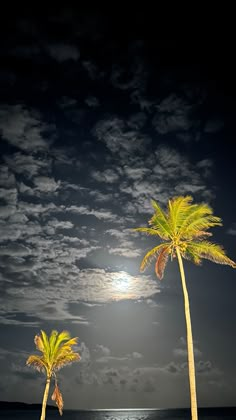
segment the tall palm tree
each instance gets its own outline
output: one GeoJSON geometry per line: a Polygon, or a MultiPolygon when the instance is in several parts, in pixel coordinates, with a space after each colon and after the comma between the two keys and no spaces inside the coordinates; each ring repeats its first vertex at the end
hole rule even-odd
{"type": "Polygon", "coordinates": [[[213,215],[212,209],[206,204],[192,204],[193,200],[191,196],[178,196],[169,200],[166,211],[165,212],[156,201],[152,200],[152,205],[154,209],[154,213],[149,222],[149,227],[139,227],[134,230],[157,236],[161,239],[162,243],[156,246],[145,255],[141,263],[140,270],[144,271],[148,264],[155,258],[155,270],[157,277],[161,280],[163,277],[165,268],[169,258],[177,258],[179,266],[182,284],[184,298],[187,339],[189,377],[192,420],[198,420],[197,407],[196,384],[191,320],[188,295],[182,258],[189,260],[198,265],[201,263],[202,259],[207,259],[219,264],[226,264],[236,269],[236,263],[227,257],[222,247],[211,242],[206,239],[212,234],[208,232],[209,228],[222,225],[220,218],[213,215]]]}
{"type": "Polygon", "coordinates": [[[36,347],[43,355],[30,355],[25,363],[30,366],[46,374],[46,384],[43,398],[41,416],[41,420],[45,420],[46,408],[51,380],[53,376],[55,380],[55,387],[52,398],[57,404],[60,413],[62,416],[63,400],[57,383],[56,372],[63,367],[73,362],[80,360],[80,354],[73,351],[72,346],[77,344],[77,337],[71,338],[69,332],[65,331],[59,333],[55,330],[52,331],[50,337],[41,329],[41,334],[35,335],[34,342],[36,347]]]}

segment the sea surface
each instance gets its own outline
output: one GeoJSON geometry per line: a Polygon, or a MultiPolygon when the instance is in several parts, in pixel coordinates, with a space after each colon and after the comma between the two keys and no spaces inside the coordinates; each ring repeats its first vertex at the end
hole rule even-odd
{"type": "MultiPolygon", "coordinates": [[[[190,410],[181,410],[130,410],[84,411],[64,410],[62,418],[56,410],[48,410],[46,416],[46,420],[53,420],[57,419],[68,420],[163,420],[173,420],[177,419],[182,420],[191,420],[190,410]]],[[[199,414],[199,420],[236,420],[236,409],[226,408],[228,409],[203,409],[199,414]]],[[[40,420],[40,411],[36,410],[2,410],[0,413],[0,420],[40,420]]]]}

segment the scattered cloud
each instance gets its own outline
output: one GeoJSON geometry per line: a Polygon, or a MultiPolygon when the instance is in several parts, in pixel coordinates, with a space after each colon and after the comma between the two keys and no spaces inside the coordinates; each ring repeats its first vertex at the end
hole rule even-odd
{"type": "Polygon", "coordinates": [[[133,153],[142,154],[152,141],[145,135],[138,132],[140,131],[131,130],[123,120],[115,116],[107,119],[99,121],[95,126],[94,133],[99,140],[105,143],[110,152],[117,155],[121,158],[126,158],[133,153]]]}
{"type": "Polygon", "coordinates": [[[16,175],[23,175],[30,180],[33,176],[40,174],[46,174],[51,170],[51,166],[52,162],[50,158],[44,158],[44,159],[32,155],[28,155],[21,152],[17,152],[10,155],[4,155],[4,160],[7,165],[9,171],[9,168],[16,175]]]}
{"type": "Polygon", "coordinates": [[[119,180],[119,173],[117,173],[117,171],[113,169],[107,169],[103,171],[99,171],[97,170],[92,172],[91,175],[96,181],[111,184],[119,180]]]}
{"type": "Polygon", "coordinates": [[[92,216],[93,216],[100,220],[107,220],[116,221],[117,217],[114,213],[113,215],[112,212],[106,209],[101,208],[97,210],[93,209],[91,209],[87,206],[78,206],[72,205],[74,206],[65,207],[64,209],[66,212],[83,215],[92,216]]]}
{"type": "Polygon", "coordinates": [[[190,113],[193,107],[192,105],[181,98],[174,94],[171,94],[160,102],[157,106],[157,110],[156,114],[153,119],[152,123],[158,133],[163,135],[171,132],[182,131],[186,131],[190,129],[193,121],[190,117],[190,113]]]}
{"type": "Polygon", "coordinates": [[[30,110],[21,104],[16,105],[2,105],[0,109],[0,132],[4,140],[10,144],[25,152],[47,151],[52,141],[48,135],[54,128],[53,126],[42,122],[41,117],[39,112],[34,110],[30,110]]]}
{"type": "Polygon", "coordinates": [[[102,345],[97,345],[95,349],[95,352],[97,356],[95,360],[96,362],[97,363],[102,364],[113,365],[113,366],[118,364],[127,363],[135,360],[142,359],[142,354],[138,352],[134,352],[123,356],[112,355],[110,349],[102,345]]]}
{"type": "Polygon", "coordinates": [[[33,181],[35,186],[36,191],[39,190],[40,192],[47,193],[55,193],[58,189],[60,186],[60,181],[56,182],[54,178],[52,178],[44,176],[37,176],[39,177],[35,177],[33,181]]]}
{"type": "MultiPolygon", "coordinates": [[[[173,353],[176,358],[182,358],[187,359],[187,346],[186,339],[183,337],[181,337],[179,341],[179,346],[173,350],[173,353]]],[[[198,358],[202,356],[202,352],[198,349],[197,345],[198,344],[194,342],[193,344],[194,348],[194,352],[195,358],[198,358]]]]}

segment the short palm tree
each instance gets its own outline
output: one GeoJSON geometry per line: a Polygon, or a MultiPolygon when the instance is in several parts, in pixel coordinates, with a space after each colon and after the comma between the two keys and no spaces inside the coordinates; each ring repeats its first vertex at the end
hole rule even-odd
{"type": "Polygon", "coordinates": [[[165,212],[156,201],[152,201],[154,213],[149,222],[149,227],[139,227],[134,230],[157,236],[161,239],[162,243],[156,246],[145,255],[141,263],[140,270],[144,271],[148,264],[155,258],[155,270],[156,274],[159,279],[163,278],[165,268],[169,258],[173,259],[177,257],[180,271],[184,299],[187,336],[187,344],[190,390],[192,420],[198,420],[197,407],[196,384],[192,332],[188,293],[186,284],[182,258],[189,260],[199,265],[203,259],[207,259],[216,263],[223,264],[236,268],[236,263],[227,257],[222,247],[211,242],[206,239],[212,234],[208,232],[209,228],[222,225],[220,218],[213,215],[212,209],[206,204],[192,204],[193,200],[191,196],[179,196],[169,200],[166,211],[165,212]]]}
{"type": "Polygon", "coordinates": [[[46,374],[46,383],[42,405],[41,420],[45,420],[46,408],[51,380],[53,376],[55,380],[55,387],[52,398],[57,404],[60,413],[62,416],[63,402],[62,396],[57,383],[56,372],[63,367],[73,362],[80,360],[80,354],[73,351],[72,346],[77,344],[77,337],[71,338],[69,332],[65,331],[59,333],[55,330],[52,331],[50,337],[41,329],[41,334],[36,335],[34,339],[36,347],[43,355],[30,355],[27,360],[26,364],[35,368],[36,370],[41,371],[46,374]]]}

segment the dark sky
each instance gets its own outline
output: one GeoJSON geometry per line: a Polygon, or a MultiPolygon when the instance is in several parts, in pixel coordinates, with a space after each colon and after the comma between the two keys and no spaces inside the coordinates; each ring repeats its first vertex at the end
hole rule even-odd
{"type": "MultiPolygon", "coordinates": [[[[152,212],[150,201],[154,199],[164,205],[170,196],[191,194],[196,201],[209,203],[223,220],[224,227],[214,229],[213,239],[224,246],[230,258],[235,259],[236,211],[235,200],[235,105],[233,53],[229,40],[210,31],[208,36],[177,36],[175,32],[157,30],[160,21],[140,10],[125,14],[115,9],[113,13],[56,7],[52,10],[23,10],[1,16],[0,118],[0,264],[1,268],[0,319],[0,399],[40,403],[44,385],[44,378],[25,366],[26,356],[35,351],[33,338],[41,330],[68,329],[73,336],[79,336],[80,363],[62,370],[59,375],[66,408],[172,407],[189,406],[188,376],[186,362],[185,322],[180,278],[176,261],[169,264],[162,283],[156,279],[153,265],[143,275],[138,272],[143,254],[156,242],[130,229],[146,224],[152,212]]],[[[235,404],[236,375],[235,360],[236,337],[235,272],[231,268],[206,262],[201,267],[185,264],[192,314],[197,376],[198,400],[200,406],[235,404]]]]}

